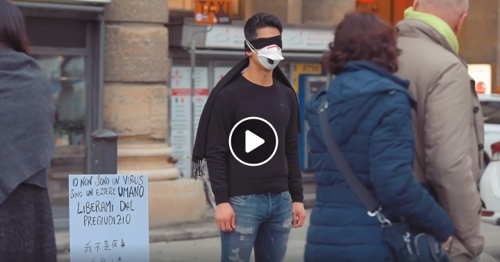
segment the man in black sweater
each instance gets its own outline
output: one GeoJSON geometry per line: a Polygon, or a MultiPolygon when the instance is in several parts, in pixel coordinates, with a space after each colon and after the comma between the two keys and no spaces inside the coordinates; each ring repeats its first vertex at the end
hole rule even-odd
{"type": "Polygon", "coordinates": [[[221,231],[222,253],[221,261],[249,261],[253,247],[256,261],[284,261],[290,229],[302,226],[306,216],[304,208],[301,175],[298,156],[298,134],[300,129],[297,98],[288,81],[273,76],[273,69],[283,75],[277,66],[283,58],[281,54],[281,42],[282,24],[276,16],[260,12],[247,21],[244,28],[246,54],[249,59],[248,67],[236,75],[223,89],[218,90],[212,103],[207,126],[205,157],[207,161],[210,178],[217,205],[216,212],[216,221],[221,231]],[[252,148],[246,148],[247,139],[254,139],[252,148]],[[266,138],[260,142],[260,136],[266,138]]]}

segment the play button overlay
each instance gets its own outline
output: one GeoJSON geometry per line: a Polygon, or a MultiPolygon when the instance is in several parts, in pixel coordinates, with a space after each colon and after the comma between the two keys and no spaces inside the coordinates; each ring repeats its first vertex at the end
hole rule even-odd
{"type": "Polygon", "coordinates": [[[258,166],[263,165],[273,158],[278,148],[278,138],[277,133],[273,126],[265,119],[258,117],[248,117],[239,121],[232,129],[229,136],[229,147],[233,157],[243,165],[255,167],[258,166]]]}
{"type": "Polygon", "coordinates": [[[246,130],[245,133],[245,152],[248,153],[249,153],[260,146],[265,143],[265,140],[260,137],[256,135],[252,132],[248,130],[246,130]]]}

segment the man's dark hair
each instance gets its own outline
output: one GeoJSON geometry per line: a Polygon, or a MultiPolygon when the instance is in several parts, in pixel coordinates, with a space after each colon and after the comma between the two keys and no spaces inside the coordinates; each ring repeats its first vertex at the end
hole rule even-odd
{"type": "Polygon", "coordinates": [[[28,39],[26,33],[24,19],[22,14],[20,10],[15,6],[11,3],[5,0],[0,0],[0,47],[5,47],[11,49],[15,51],[24,53],[29,55],[29,46],[28,39]]]}
{"type": "Polygon", "coordinates": [[[244,30],[245,38],[249,41],[253,40],[257,38],[257,30],[263,28],[268,27],[272,27],[278,29],[281,34],[283,29],[281,22],[278,17],[272,14],[268,13],[262,13],[255,14],[255,15],[248,19],[244,26],[244,30]]]}
{"type": "Polygon", "coordinates": [[[396,33],[392,26],[373,13],[369,12],[351,12],[345,16],[336,29],[334,42],[330,44],[329,67],[330,72],[335,75],[341,72],[345,64],[350,61],[369,61],[393,73],[398,70],[398,63],[397,61],[400,51],[397,47],[396,33]]]}

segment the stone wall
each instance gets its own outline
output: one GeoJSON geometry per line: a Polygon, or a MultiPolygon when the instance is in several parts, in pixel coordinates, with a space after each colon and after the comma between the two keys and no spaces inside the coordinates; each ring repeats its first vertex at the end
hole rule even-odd
{"type": "Polygon", "coordinates": [[[107,12],[105,63],[105,79],[106,83],[105,92],[106,96],[105,103],[106,108],[104,120],[107,127],[112,128],[125,136],[146,135],[159,139],[165,137],[167,128],[163,127],[160,133],[150,132],[149,126],[159,125],[148,116],[152,113],[167,118],[167,92],[166,81],[169,67],[168,50],[168,29],[164,26],[168,21],[168,8],[164,0],[137,1],[133,0],[121,0],[112,2],[107,12]],[[139,121],[137,126],[126,124],[135,121],[139,121]]]}
{"type": "Polygon", "coordinates": [[[496,63],[497,44],[498,36],[498,0],[477,0],[471,2],[470,9],[464,25],[463,32],[460,36],[461,54],[466,58],[469,63],[496,63]]]}
{"type": "Polygon", "coordinates": [[[493,83],[493,90],[500,82],[500,71],[498,65],[500,58],[499,50],[500,38],[499,32],[500,28],[500,23],[499,19],[500,13],[500,5],[498,0],[475,0],[470,3],[470,9],[462,32],[459,38],[460,42],[460,53],[465,58],[468,63],[490,63],[494,64],[494,68],[493,77],[497,84],[493,83]]]}
{"type": "Polygon", "coordinates": [[[166,86],[169,68],[169,53],[168,30],[165,25],[168,21],[168,2],[164,0],[119,0],[111,3],[107,10],[106,25],[104,108],[104,126],[115,131],[120,135],[118,150],[118,174],[147,174],[149,178],[149,188],[150,226],[155,227],[202,220],[205,213],[206,202],[202,182],[189,179],[179,179],[179,170],[167,159],[173,150],[164,142],[168,134],[168,87],[166,86]]]}

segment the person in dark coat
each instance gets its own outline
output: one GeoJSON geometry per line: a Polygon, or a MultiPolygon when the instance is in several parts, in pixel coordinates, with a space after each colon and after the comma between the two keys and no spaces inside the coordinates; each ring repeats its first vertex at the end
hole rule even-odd
{"type": "Polygon", "coordinates": [[[50,200],[48,190],[48,172],[54,148],[53,135],[53,123],[55,115],[55,108],[52,97],[51,86],[44,73],[33,58],[29,57],[29,49],[22,14],[15,6],[5,0],[0,0],[0,146],[0,261],[17,262],[55,262],[57,258],[54,230],[50,200]]]}
{"type": "Polygon", "coordinates": [[[334,42],[330,47],[330,72],[336,76],[331,83],[328,90],[319,94],[306,105],[306,118],[310,127],[308,135],[310,150],[310,162],[314,171],[317,183],[316,202],[311,214],[304,257],[305,261],[389,261],[389,254],[383,242],[383,230],[377,218],[368,216],[366,209],[353,193],[339,172],[324,143],[318,113],[322,99],[325,95],[329,104],[328,109],[329,126],[335,141],[347,162],[366,187],[370,189],[382,205],[385,216],[394,221],[402,217],[411,224],[432,235],[442,242],[445,249],[449,248],[454,227],[450,219],[432,197],[412,176],[413,164],[413,135],[411,117],[411,106],[414,102],[407,91],[410,82],[397,78],[392,74],[398,69],[397,60],[399,54],[393,29],[374,14],[355,12],[347,15],[336,30],[334,42]]]}

